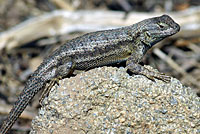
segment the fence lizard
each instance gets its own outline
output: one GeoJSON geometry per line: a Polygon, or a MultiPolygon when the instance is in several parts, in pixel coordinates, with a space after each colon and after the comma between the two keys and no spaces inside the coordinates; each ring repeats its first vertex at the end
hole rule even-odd
{"type": "Polygon", "coordinates": [[[170,81],[170,77],[158,72],[153,72],[142,66],[138,64],[142,59],[145,54],[153,45],[167,37],[172,35],[176,33],[180,30],[180,26],[175,22],[174,22],[172,18],[167,15],[160,16],[144,20],[133,25],[115,29],[100,31],[89,33],[71,40],[67,42],[62,46],[58,49],[53,52],[50,56],[45,59],[37,69],[31,76],[26,83],[24,90],[23,90],[0,129],[0,134],[4,134],[7,133],[14,123],[24,110],[28,104],[32,99],[45,85],[48,82],[55,78],[61,77],[65,77],[74,70],[85,70],[97,67],[111,64],[120,63],[124,61],[126,62],[126,68],[133,73],[137,74],[141,74],[151,79],[157,78],[166,81],[170,81]]]}

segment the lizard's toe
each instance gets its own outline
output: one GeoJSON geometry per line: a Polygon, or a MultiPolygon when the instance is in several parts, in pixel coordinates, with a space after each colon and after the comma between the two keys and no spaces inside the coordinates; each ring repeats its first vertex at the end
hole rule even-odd
{"type": "Polygon", "coordinates": [[[157,74],[157,76],[154,76],[157,78],[164,81],[165,82],[169,83],[171,81],[171,77],[166,75],[167,74],[162,73],[158,73],[160,74],[157,74]]]}

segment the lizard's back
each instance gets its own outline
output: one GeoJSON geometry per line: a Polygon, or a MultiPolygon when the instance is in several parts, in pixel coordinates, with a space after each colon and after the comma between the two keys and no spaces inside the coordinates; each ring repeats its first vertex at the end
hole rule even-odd
{"type": "Polygon", "coordinates": [[[132,38],[133,36],[129,35],[129,29],[131,28],[125,27],[121,28],[102,31],[92,32],[94,33],[89,33],[71,40],[72,41],[69,41],[65,44],[59,49],[52,54],[53,57],[56,57],[57,54],[59,59],[61,54],[63,59],[65,57],[70,57],[75,63],[75,69],[82,70],[110,64],[124,61],[129,57],[131,53],[130,48],[132,45],[128,41],[132,42],[132,38]]]}

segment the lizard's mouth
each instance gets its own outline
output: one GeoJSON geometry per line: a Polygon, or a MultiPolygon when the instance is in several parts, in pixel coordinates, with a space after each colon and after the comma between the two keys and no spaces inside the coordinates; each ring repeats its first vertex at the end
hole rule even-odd
{"type": "Polygon", "coordinates": [[[160,33],[160,37],[167,37],[175,34],[180,31],[180,27],[178,24],[178,26],[174,28],[170,28],[165,30],[160,33]]]}
{"type": "Polygon", "coordinates": [[[180,26],[176,23],[173,24],[173,25],[166,29],[160,32],[158,36],[162,37],[163,38],[173,35],[180,31],[180,26]]]}

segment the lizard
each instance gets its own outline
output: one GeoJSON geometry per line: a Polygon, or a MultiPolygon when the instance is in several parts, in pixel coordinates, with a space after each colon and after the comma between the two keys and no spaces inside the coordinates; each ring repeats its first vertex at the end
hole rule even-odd
{"type": "Polygon", "coordinates": [[[138,74],[143,75],[152,80],[160,79],[166,82],[170,81],[171,77],[166,75],[162,73],[152,71],[139,64],[147,51],[154,45],[165,38],[175,34],[180,30],[180,26],[169,16],[164,14],[164,15],[156,17],[146,19],[132,25],[119,28],[99,31],[88,33],[79,37],[73,39],[67,42],[61,46],[46,58],[43,61],[36,70],[27,81],[24,88],[22,92],[13,106],[7,118],[3,123],[0,129],[0,134],[6,134],[11,128],[17,119],[21,114],[29,103],[38,92],[43,89],[46,84],[56,78],[60,78],[69,77],[68,75],[75,70],[87,70],[93,68],[117,63],[126,62],[126,69],[134,74],[138,74]]]}

